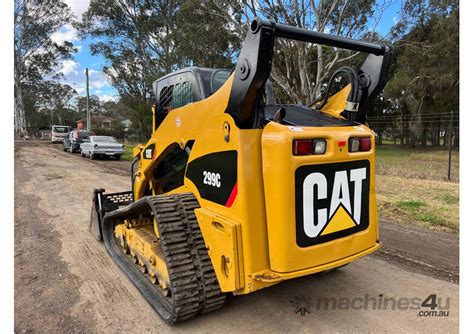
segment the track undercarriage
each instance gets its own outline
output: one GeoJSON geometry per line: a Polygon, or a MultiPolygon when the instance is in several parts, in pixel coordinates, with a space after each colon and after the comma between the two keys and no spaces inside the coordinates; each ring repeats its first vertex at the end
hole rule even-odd
{"type": "MultiPolygon", "coordinates": [[[[176,323],[219,308],[225,303],[225,295],[221,291],[194,213],[199,204],[192,194],[186,194],[147,196],[125,206],[120,207],[109,200],[110,195],[103,195],[101,191],[95,191],[93,210],[97,210],[97,223],[107,250],[117,264],[139,290],[154,309],[169,323],[176,323]]],[[[128,203],[122,200],[121,205],[128,203]]]]}

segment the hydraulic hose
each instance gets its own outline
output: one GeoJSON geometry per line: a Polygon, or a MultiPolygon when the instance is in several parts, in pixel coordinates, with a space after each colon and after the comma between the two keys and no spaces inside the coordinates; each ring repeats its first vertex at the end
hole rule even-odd
{"type": "Polygon", "coordinates": [[[344,66],[335,71],[331,77],[328,83],[324,98],[321,105],[322,107],[326,104],[328,99],[331,86],[334,80],[338,74],[343,73],[347,74],[351,85],[351,89],[348,100],[350,102],[357,102],[358,95],[359,89],[359,83],[358,76],[356,72],[352,67],[344,66]]]}

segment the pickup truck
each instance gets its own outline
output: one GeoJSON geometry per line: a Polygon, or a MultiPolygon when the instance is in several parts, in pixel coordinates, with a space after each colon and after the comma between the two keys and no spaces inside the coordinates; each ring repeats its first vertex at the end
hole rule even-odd
{"type": "Polygon", "coordinates": [[[54,143],[63,142],[63,141],[66,137],[69,131],[69,126],[57,125],[52,125],[51,128],[51,142],[54,143]]]}

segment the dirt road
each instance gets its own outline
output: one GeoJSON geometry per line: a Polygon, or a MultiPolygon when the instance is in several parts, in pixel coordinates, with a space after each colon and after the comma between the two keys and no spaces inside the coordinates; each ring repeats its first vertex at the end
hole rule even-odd
{"type": "Polygon", "coordinates": [[[87,231],[89,216],[91,191],[93,187],[103,187],[110,192],[130,189],[129,163],[121,161],[93,161],[63,152],[57,146],[35,142],[15,143],[15,332],[53,333],[126,332],[142,333],[193,332],[304,332],[458,332],[458,307],[459,293],[457,267],[458,250],[456,236],[381,222],[382,241],[386,244],[382,252],[355,262],[340,270],[324,275],[315,275],[286,282],[250,295],[231,298],[222,310],[174,327],[165,325],[109,258],[104,248],[87,231]],[[419,312],[431,309],[417,306],[431,294],[437,294],[438,307],[450,312],[448,316],[420,316],[419,312]]]}

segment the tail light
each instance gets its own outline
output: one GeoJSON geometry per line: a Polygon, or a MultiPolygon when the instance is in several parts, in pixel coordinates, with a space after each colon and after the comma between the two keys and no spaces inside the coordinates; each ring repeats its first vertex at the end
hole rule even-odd
{"type": "Polygon", "coordinates": [[[349,152],[359,152],[370,151],[371,149],[371,138],[369,137],[365,137],[363,138],[350,138],[349,143],[349,152]]]}
{"type": "Polygon", "coordinates": [[[319,155],[324,154],[326,149],[326,141],[323,139],[294,139],[293,142],[293,155],[315,155],[313,154],[319,155]]]}

